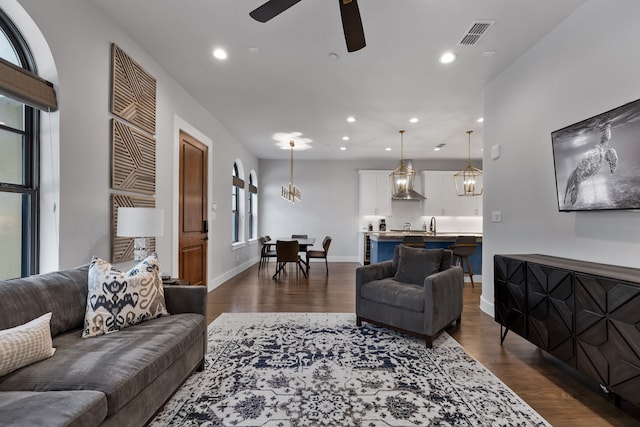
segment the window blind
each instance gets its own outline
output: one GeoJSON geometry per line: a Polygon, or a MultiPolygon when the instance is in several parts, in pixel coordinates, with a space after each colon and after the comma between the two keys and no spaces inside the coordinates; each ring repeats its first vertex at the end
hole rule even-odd
{"type": "Polygon", "coordinates": [[[32,107],[45,111],[57,111],[57,106],[56,93],[53,84],[41,78],[35,74],[0,58],[0,93],[20,101],[32,107]]]}

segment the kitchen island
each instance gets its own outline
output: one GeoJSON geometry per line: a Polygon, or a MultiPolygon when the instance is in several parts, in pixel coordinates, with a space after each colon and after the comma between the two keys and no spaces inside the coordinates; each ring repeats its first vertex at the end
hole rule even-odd
{"type": "Polygon", "coordinates": [[[424,238],[425,248],[431,249],[436,248],[447,248],[455,242],[457,236],[464,235],[471,235],[476,237],[476,241],[478,245],[475,252],[469,258],[474,275],[480,275],[482,272],[482,233],[448,232],[442,232],[406,231],[379,231],[377,232],[369,232],[370,242],[370,261],[372,264],[393,259],[394,247],[401,244],[404,236],[420,236],[424,238]]]}

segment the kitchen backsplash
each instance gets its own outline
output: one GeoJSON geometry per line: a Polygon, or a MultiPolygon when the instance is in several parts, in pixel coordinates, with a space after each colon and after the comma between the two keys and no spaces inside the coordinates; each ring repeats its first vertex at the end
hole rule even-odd
{"type": "MultiPolygon", "coordinates": [[[[402,201],[398,202],[394,201],[392,209],[393,213],[391,216],[361,216],[359,223],[360,229],[367,229],[369,222],[372,223],[374,231],[378,231],[378,226],[380,219],[384,218],[386,221],[386,230],[402,230],[405,222],[411,223],[411,230],[422,230],[423,223],[426,223],[428,230],[431,217],[422,215],[421,203],[416,202],[402,201]]],[[[437,231],[444,232],[482,232],[482,216],[436,216],[437,231]]]]}

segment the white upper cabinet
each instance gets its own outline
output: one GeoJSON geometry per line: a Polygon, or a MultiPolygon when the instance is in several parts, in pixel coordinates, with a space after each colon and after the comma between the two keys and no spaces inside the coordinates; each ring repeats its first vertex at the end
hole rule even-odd
{"type": "Polygon", "coordinates": [[[427,199],[423,205],[423,212],[425,216],[482,216],[482,196],[470,197],[466,197],[457,196],[454,178],[453,177],[456,171],[422,171],[423,185],[427,199]]]}
{"type": "Polygon", "coordinates": [[[391,195],[388,176],[392,171],[374,170],[359,170],[359,211],[360,215],[370,215],[391,216],[391,195]]]}

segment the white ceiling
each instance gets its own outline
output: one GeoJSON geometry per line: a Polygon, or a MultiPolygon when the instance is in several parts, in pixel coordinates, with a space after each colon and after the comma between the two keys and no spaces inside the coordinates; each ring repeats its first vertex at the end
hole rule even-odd
{"type": "Polygon", "coordinates": [[[313,159],[400,158],[399,130],[404,128],[404,159],[467,158],[467,130],[472,130],[472,158],[481,158],[482,124],[476,121],[482,114],[482,95],[483,87],[581,5],[583,0],[359,0],[367,46],[358,52],[347,53],[341,23],[338,1],[303,0],[267,23],[255,22],[248,14],[267,0],[91,0],[109,15],[239,140],[262,159],[287,159],[290,153],[277,147],[273,134],[298,132],[312,141],[309,149],[296,153],[296,158],[313,159]],[[456,46],[474,20],[496,20],[494,24],[476,46],[456,46]],[[437,60],[444,50],[453,50],[459,58],[452,64],[442,65],[437,60]],[[213,47],[223,47],[230,55],[226,61],[215,60],[211,54],[213,47]],[[441,143],[448,144],[436,153],[432,148],[441,143]],[[354,123],[345,122],[350,114],[358,120],[354,123]],[[417,124],[408,123],[411,117],[420,118],[417,124]],[[484,51],[495,51],[494,56],[483,56],[484,51]],[[332,52],[338,55],[338,60],[329,59],[332,52]],[[259,48],[259,53],[251,53],[249,48],[259,48]]]}

